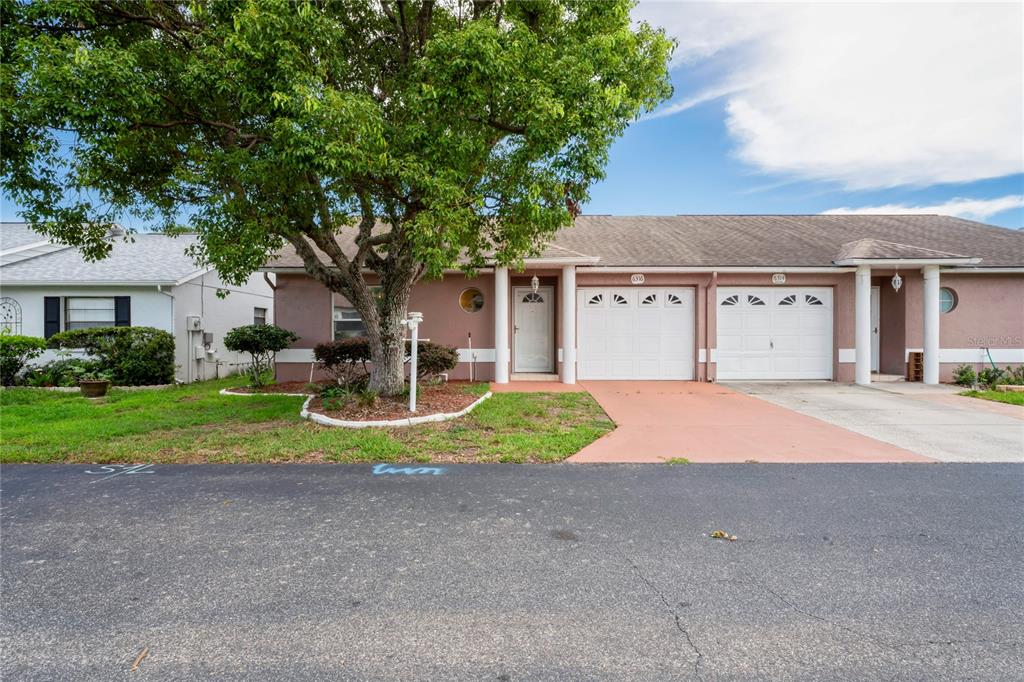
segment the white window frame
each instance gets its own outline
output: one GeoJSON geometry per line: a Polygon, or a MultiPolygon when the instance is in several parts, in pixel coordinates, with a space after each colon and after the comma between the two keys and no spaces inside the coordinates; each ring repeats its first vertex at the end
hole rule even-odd
{"type": "MultiPolygon", "coordinates": [[[[116,325],[116,297],[110,296],[66,296],[63,300],[62,311],[63,315],[62,326],[61,328],[65,331],[98,327],[112,327],[116,325]],[[79,301],[81,300],[104,301],[110,301],[110,321],[92,320],[72,320],[72,310],[71,305],[72,301],[79,301]],[[72,324],[84,322],[99,322],[99,324],[90,324],[87,326],[72,326],[72,324]]],[[[77,308],[76,311],[102,311],[107,310],[106,308],[77,308]]]]}

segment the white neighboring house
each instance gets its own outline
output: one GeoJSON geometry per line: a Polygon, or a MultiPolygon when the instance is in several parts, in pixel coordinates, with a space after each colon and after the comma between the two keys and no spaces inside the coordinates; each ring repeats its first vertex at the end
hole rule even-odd
{"type": "MultiPolygon", "coordinates": [[[[249,356],[224,349],[223,336],[232,328],[249,324],[274,322],[273,275],[253,274],[241,288],[224,283],[213,268],[199,268],[185,250],[197,240],[193,234],[174,237],[158,234],[135,233],[125,242],[123,229],[111,233],[112,250],[107,258],[88,263],[76,248],[53,243],[23,223],[0,223],[0,327],[13,333],[47,338],[58,332],[78,328],[106,326],[149,326],[174,334],[176,350],[176,378],[184,383],[231,374],[249,362],[249,356]],[[227,297],[218,297],[218,292],[228,292],[227,297]]],[[[55,357],[51,350],[36,362],[43,362],[55,357]]]]}

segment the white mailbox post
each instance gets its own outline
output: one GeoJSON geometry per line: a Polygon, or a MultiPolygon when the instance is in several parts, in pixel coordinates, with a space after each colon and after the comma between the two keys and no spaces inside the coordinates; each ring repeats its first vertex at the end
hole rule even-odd
{"type": "Polygon", "coordinates": [[[411,334],[410,380],[409,401],[409,411],[413,413],[416,411],[417,375],[418,331],[418,327],[424,318],[421,312],[408,312],[408,319],[402,321],[410,330],[411,334]]]}

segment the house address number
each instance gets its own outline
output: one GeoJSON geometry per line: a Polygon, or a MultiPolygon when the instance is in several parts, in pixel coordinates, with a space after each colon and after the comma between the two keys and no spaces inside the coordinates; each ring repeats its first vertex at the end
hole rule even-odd
{"type": "Polygon", "coordinates": [[[785,284],[786,280],[786,275],[783,273],[777,273],[772,275],[772,284],[785,284]]]}
{"type": "Polygon", "coordinates": [[[640,285],[644,284],[645,280],[645,274],[631,274],[631,284],[636,285],[640,285]]]}

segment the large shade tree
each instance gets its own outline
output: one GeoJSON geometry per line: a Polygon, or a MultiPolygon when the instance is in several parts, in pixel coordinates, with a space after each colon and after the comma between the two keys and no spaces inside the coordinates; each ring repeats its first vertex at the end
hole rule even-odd
{"type": "Polygon", "coordinates": [[[372,350],[371,388],[390,395],[403,388],[403,320],[413,284],[457,266],[471,271],[489,260],[511,266],[537,251],[546,238],[569,224],[593,182],[601,178],[609,146],[632,120],[670,95],[667,67],[672,45],[662,31],[630,20],[631,0],[466,1],[328,0],[54,0],[50,2],[2,1],[2,184],[24,209],[24,216],[53,237],[100,259],[109,249],[108,227],[127,216],[172,228],[186,220],[199,237],[195,256],[237,284],[265,263],[269,254],[290,243],[310,275],[351,301],[365,322],[372,350]]]}

